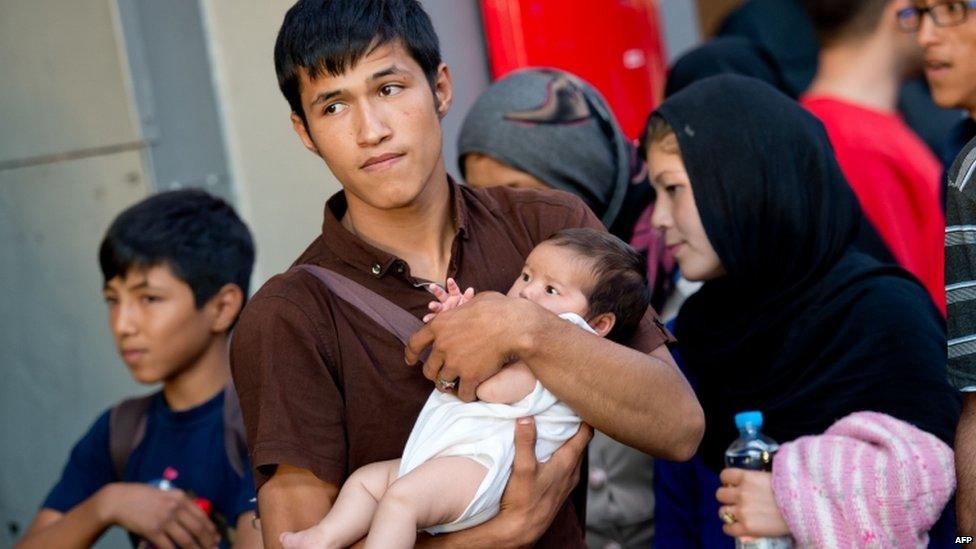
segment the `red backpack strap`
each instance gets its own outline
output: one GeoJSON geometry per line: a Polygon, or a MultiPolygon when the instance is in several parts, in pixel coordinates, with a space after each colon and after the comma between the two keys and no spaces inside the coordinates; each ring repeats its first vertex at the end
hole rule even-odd
{"type": "Polygon", "coordinates": [[[114,406],[110,412],[109,425],[109,451],[116,480],[121,480],[126,465],[131,454],[144,438],[146,427],[148,409],[157,393],[149,395],[127,399],[114,406]]]}
{"type": "MultiPolygon", "coordinates": [[[[295,266],[291,270],[300,270],[308,272],[320,280],[333,294],[359,310],[396,337],[402,343],[406,345],[412,335],[424,325],[422,321],[409,312],[369,289],[333,271],[323,267],[312,265],[305,264],[295,266]]],[[[421,359],[426,360],[427,352],[421,359]]]]}

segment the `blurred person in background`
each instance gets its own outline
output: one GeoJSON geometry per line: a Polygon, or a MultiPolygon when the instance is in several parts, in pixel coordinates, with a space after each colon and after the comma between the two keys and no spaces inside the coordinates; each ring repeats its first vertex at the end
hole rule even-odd
{"type": "Polygon", "coordinates": [[[922,282],[940,311],[945,312],[943,252],[940,244],[944,228],[941,200],[941,166],[938,159],[907,125],[897,111],[898,95],[906,76],[917,71],[921,61],[921,51],[911,38],[899,29],[897,12],[906,5],[904,0],[806,0],[804,3],[820,42],[819,67],[812,83],[801,98],[800,103],[823,122],[838,161],[866,216],[898,262],[922,282]]]}
{"type": "MultiPolygon", "coordinates": [[[[718,36],[738,36],[746,38],[770,53],[786,85],[788,94],[794,97],[802,95],[810,85],[817,71],[818,59],[818,43],[816,31],[804,8],[803,0],[748,0],[728,15],[718,31],[718,36]]],[[[924,78],[920,75],[916,75],[900,89],[898,108],[911,128],[919,135],[936,155],[941,157],[946,146],[946,136],[952,126],[957,122],[959,113],[937,107],[933,102],[924,78]]]]}
{"type": "Polygon", "coordinates": [[[161,391],[126,401],[104,412],[73,448],[64,469],[18,546],[22,548],[89,547],[112,525],[127,529],[131,538],[156,547],[261,547],[260,533],[254,526],[254,485],[246,453],[236,395],[232,389],[228,349],[229,336],[246,299],[255,254],[251,234],[230,205],[200,190],[182,190],[156,194],[122,211],[106,232],[99,251],[109,323],[119,353],[134,379],[143,385],[162,383],[161,391]],[[168,485],[150,485],[162,478],[168,485]]]}

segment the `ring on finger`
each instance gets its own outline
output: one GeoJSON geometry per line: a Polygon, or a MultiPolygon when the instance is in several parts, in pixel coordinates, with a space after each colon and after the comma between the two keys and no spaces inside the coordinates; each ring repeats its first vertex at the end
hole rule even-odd
{"type": "Polygon", "coordinates": [[[446,390],[455,388],[457,384],[457,380],[449,381],[445,380],[439,376],[438,376],[436,381],[437,385],[446,390]]]}
{"type": "Polygon", "coordinates": [[[731,525],[737,522],[737,519],[734,514],[730,511],[726,509],[722,509],[719,513],[719,516],[724,523],[728,525],[731,525]]]}

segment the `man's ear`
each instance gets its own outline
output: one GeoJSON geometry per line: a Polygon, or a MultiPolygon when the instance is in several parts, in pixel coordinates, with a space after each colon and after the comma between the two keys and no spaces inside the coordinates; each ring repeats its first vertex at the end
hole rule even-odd
{"type": "Polygon", "coordinates": [[[453,85],[452,76],[449,68],[443,61],[438,68],[434,83],[433,90],[435,97],[435,104],[438,112],[438,116],[442,119],[446,116],[452,104],[453,98],[453,85]]]}
{"type": "Polygon", "coordinates": [[[205,307],[210,309],[212,314],[211,329],[214,333],[223,333],[228,331],[237,319],[243,306],[244,298],[243,292],[239,286],[235,284],[228,283],[221,287],[216,294],[209,299],[205,307]]]}
{"type": "Polygon", "coordinates": [[[294,131],[298,135],[305,147],[308,150],[317,156],[321,157],[316,145],[310,136],[306,124],[297,113],[292,112],[290,116],[294,131]]]}
{"type": "Polygon", "coordinates": [[[589,320],[588,322],[591,327],[600,337],[605,337],[614,327],[616,320],[615,315],[609,312],[607,313],[603,313],[589,320]]]}

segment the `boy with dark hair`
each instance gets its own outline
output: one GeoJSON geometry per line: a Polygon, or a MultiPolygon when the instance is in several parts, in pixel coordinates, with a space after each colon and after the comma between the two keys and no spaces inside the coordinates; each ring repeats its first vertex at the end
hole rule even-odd
{"type": "MultiPolygon", "coordinates": [[[[443,314],[412,335],[405,354],[409,365],[428,347],[432,349],[422,368],[403,365],[404,345],[359,310],[333,293],[305,269],[295,269],[271,279],[248,304],[232,346],[232,366],[247,429],[266,546],[278,546],[280,533],[309,528],[327,515],[349,473],[364,465],[398,457],[436,378],[440,387],[456,384],[459,398],[473,401],[478,386],[514,356],[587,423],[651,454],[685,460],[694,452],[703,430],[701,409],[663,344],[670,338],[649,311],[632,343],[642,353],[595,336],[562,333],[559,317],[528,301],[502,296],[534,246],[562,228],[602,226],[579,200],[564,193],[466,188],[449,181],[443,162],[441,118],[447,114],[453,97],[450,71],[439,59],[436,34],[417,0],[302,0],[286,14],[275,50],[276,66],[297,135],[308,150],[322,158],[344,188],[326,203],[322,233],[295,262],[327,269],[379,295],[420,320],[428,308],[428,284],[452,278],[485,291],[466,306],[443,314]]],[[[420,543],[493,547],[536,543],[556,547],[583,547],[583,485],[568,502],[590,431],[586,427],[541,465],[534,459],[534,427],[531,421],[516,426],[516,461],[497,517],[477,527],[425,540],[420,543]]]]}
{"type": "Polygon", "coordinates": [[[133,540],[142,539],[156,547],[260,547],[260,534],[252,527],[254,487],[242,440],[234,434],[242,430],[235,394],[231,389],[228,347],[229,334],[245,301],[254,258],[251,234],[229,204],[200,190],[183,190],[157,194],[123,211],[110,226],[100,246],[99,261],[104,279],[103,290],[116,347],[134,379],[143,384],[162,383],[162,390],[146,397],[130,399],[103,413],[74,447],[61,476],[17,547],[89,547],[113,524],[126,528],[133,540]],[[161,479],[158,487],[148,484],[161,479]]]}
{"type": "Polygon", "coordinates": [[[910,272],[924,285],[936,306],[945,314],[943,254],[939,244],[943,228],[940,179],[942,168],[936,156],[908,126],[897,111],[899,93],[906,77],[920,67],[921,51],[912,39],[899,29],[897,15],[902,0],[806,0],[805,5],[821,43],[819,69],[801,103],[823,122],[841,168],[855,193],[866,216],[897,262],[910,272]]]}

